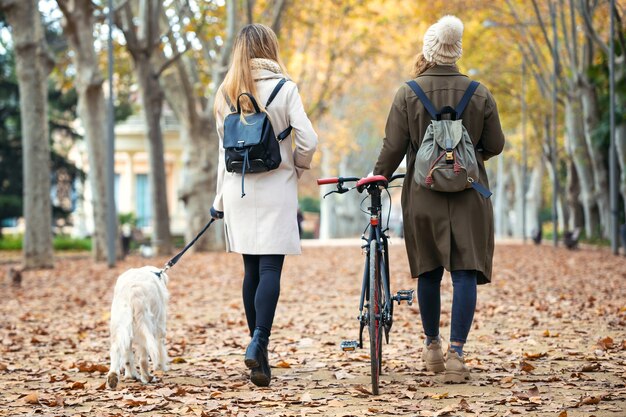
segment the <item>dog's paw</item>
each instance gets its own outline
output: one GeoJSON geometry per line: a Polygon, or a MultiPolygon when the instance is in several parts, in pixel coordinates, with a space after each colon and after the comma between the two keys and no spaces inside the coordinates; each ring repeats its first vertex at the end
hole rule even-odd
{"type": "Polygon", "coordinates": [[[109,373],[107,377],[107,381],[106,384],[109,389],[116,389],[119,379],[117,373],[109,373]]]}
{"type": "Polygon", "coordinates": [[[161,366],[161,370],[164,372],[170,371],[169,370],[170,368],[168,364],[167,363],[163,363],[161,366]]]}
{"type": "Polygon", "coordinates": [[[142,374],[140,379],[143,384],[147,384],[151,382],[153,380],[153,376],[149,374],[142,374]]]}

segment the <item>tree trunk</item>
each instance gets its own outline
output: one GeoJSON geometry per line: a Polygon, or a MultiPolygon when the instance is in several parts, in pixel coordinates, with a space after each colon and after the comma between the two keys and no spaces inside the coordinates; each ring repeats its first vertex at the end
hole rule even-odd
{"type": "Polygon", "coordinates": [[[148,133],[148,147],[150,170],[149,182],[151,193],[151,199],[153,212],[152,225],[152,244],[157,255],[168,255],[172,251],[166,181],[166,177],[164,157],[165,152],[161,127],[161,119],[164,97],[162,89],[149,58],[139,54],[135,60],[136,70],[148,133]]]}
{"type": "MultiPolygon", "coordinates": [[[[212,206],[216,188],[216,176],[218,160],[218,145],[219,141],[215,126],[215,119],[203,117],[190,120],[179,115],[181,123],[181,138],[183,145],[183,163],[181,187],[179,189],[179,198],[185,203],[187,224],[184,241],[189,242],[204,226],[211,219],[209,210],[212,206]]],[[[223,227],[219,222],[219,227],[211,227],[201,239],[197,241],[193,248],[197,252],[220,249],[224,248],[223,227]]]]}
{"type": "MultiPolygon", "coordinates": [[[[616,125],[615,140],[617,157],[621,171],[620,180],[620,189],[623,201],[624,211],[624,218],[626,222],[626,120],[619,121],[618,118],[619,114],[616,114],[616,125]]],[[[616,65],[616,71],[615,73],[616,83],[623,82],[626,77],[626,66],[625,57],[623,54],[619,59],[620,66],[616,65]]],[[[616,105],[617,109],[626,109],[626,98],[619,94],[616,94],[616,105]]]]}
{"type": "Polygon", "coordinates": [[[605,156],[601,146],[592,136],[599,123],[599,112],[595,87],[583,81],[581,89],[585,140],[591,161],[594,175],[594,196],[598,206],[600,218],[601,230],[601,235],[606,238],[608,237],[610,216],[608,174],[604,158],[605,156]]]}
{"type": "Polygon", "coordinates": [[[576,172],[580,189],[579,198],[583,208],[585,233],[587,237],[592,237],[596,235],[600,229],[599,214],[595,198],[594,187],[594,174],[585,140],[583,122],[580,116],[581,112],[581,104],[574,92],[572,97],[565,101],[565,110],[566,144],[565,148],[568,154],[572,159],[576,172]]]}
{"type": "Polygon", "coordinates": [[[114,190],[107,190],[106,169],[104,162],[106,158],[106,116],[107,112],[103,86],[103,79],[99,65],[98,56],[94,47],[93,24],[94,26],[93,7],[89,2],[74,1],[70,10],[68,1],[57,0],[65,18],[64,30],[70,46],[74,52],[73,61],[76,71],[76,79],[75,84],[78,96],[78,113],[85,131],[85,139],[89,164],[88,180],[91,188],[94,223],[94,230],[92,238],[92,255],[96,261],[107,261],[107,214],[108,208],[107,191],[113,194],[114,190]]]}
{"type": "MultiPolygon", "coordinates": [[[[319,239],[327,239],[335,237],[334,233],[336,226],[335,202],[330,198],[323,198],[326,193],[328,192],[330,187],[319,187],[320,193],[320,216],[319,239]]],[[[332,177],[329,151],[326,149],[322,149],[321,164],[321,177],[332,177]]]]}
{"type": "Polygon", "coordinates": [[[505,156],[501,155],[498,159],[498,165],[496,183],[494,215],[495,221],[495,233],[496,237],[504,237],[506,233],[506,215],[507,209],[506,187],[508,180],[508,173],[506,173],[504,169],[505,163],[505,156]]]}
{"type": "Polygon", "coordinates": [[[624,219],[626,219],[626,123],[623,122],[616,126],[615,139],[617,151],[618,159],[621,171],[620,178],[620,188],[621,194],[624,204],[624,219]]]}
{"type": "Polygon", "coordinates": [[[510,170],[511,170],[510,174],[513,182],[514,188],[512,197],[513,197],[512,209],[514,210],[514,221],[511,227],[513,235],[520,238],[524,236],[523,224],[522,220],[523,214],[523,209],[524,189],[523,185],[524,179],[522,175],[522,168],[518,162],[513,159],[509,162],[510,170]]]}
{"type": "Polygon", "coordinates": [[[52,226],[50,192],[50,150],[47,115],[47,78],[51,65],[46,49],[45,39],[37,2],[34,0],[0,1],[0,9],[5,12],[7,20],[11,26],[15,50],[16,69],[19,87],[23,154],[24,212],[26,227],[23,246],[23,262],[25,268],[45,268],[53,266],[52,226]]]}
{"type": "Polygon", "coordinates": [[[539,216],[542,205],[542,186],[544,174],[544,170],[543,161],[540,159],[534,166],[532,170],[528,185],[528,189],[526,193],[526,210],[527,228],[526,232],[527,236],[531,236],[538,231],[541,227],[539,220],[539,216]]]}
{"type": "Polygon", "coordinates": [[[582,206],[580,202],[580,197],[581,189],[578,175],[572,160],[569,156],[567,160],[566,197],[567,209],[565,210],[568,216],[565,222],[566,224],[566,230],[584,229],[584,216],[582,206]]]}

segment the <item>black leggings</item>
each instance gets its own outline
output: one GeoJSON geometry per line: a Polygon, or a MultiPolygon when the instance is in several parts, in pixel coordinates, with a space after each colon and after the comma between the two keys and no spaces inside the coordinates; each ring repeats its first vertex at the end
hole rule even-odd
{"type": "Polygon", "coordinates": [[[243,254],[244,266],[244,278],[242,292],[246,317],[251,337],[255,328],[258,327],[270,334],[277,304],[280,292],[280,280],[284,259],[284,255],[249,255],[243,254]]]}

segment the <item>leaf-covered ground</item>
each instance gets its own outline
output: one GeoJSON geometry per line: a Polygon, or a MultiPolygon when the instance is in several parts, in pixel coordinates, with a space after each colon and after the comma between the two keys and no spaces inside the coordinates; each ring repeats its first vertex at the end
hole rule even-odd
{"type": "MultiPolygon", "coordinates": [[[[368,351],[344,353],[337,347],[341,338],[357,338],[357,315],[362,257],[358,244],[327,247],[305,246],[303,257],[288,257],[284,268],[282,291],[271,341],[270,359],[274,377],[270,388],[256,388],[249,382],[242,357],[248,338],[240,295],[242,268],[240,256],[225,254],[188,254],[170,273],[171,300],[168,327],[168,346],[173,368],[149,386],[123,380],[117,391],[104,390],[105,373],[108,369],[108,318],[113,286],[117,275],[127,268],[146,264],[144,259],[132,256],[112,270],[86,259],[58,259],[55,270],[25,271],[21,289],[2,283],[0,305],[0,415],[124,416],[129,415],[264,416],[354,416],[377,415],[449,416],[626,416],[626,258],[612,256],[605,250],[585,249],[574,252],[543,246],[497,245],[493,284],[480,287],[475,324],[465,351],[472,371],[470,383],[450,386],[421,369],[421,329],[417,305],[396,307],[390,345],[385,345],[381,396],[370,396],[368,351]]],[[[397,240],[391,248],[392,290],[413,288],[403,245],[397,240]]],[[[447,274],[443,286],[442,335],[449,336],[451,285],[447,274]]],[[[161,266],[165,258],[148,261],[161,266]]]]}

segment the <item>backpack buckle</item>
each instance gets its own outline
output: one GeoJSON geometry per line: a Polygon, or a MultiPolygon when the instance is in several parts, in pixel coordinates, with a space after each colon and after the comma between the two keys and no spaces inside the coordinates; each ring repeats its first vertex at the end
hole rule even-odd
{"type": "Polygon", "coordinates": [[[446,154],[445,159],[447,164],[453,164],[454,160],[453,150],[449,148],[445,150],[446,154]]]}

